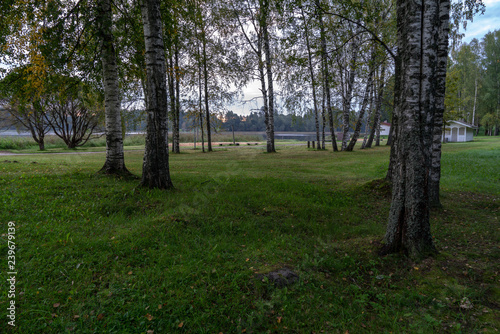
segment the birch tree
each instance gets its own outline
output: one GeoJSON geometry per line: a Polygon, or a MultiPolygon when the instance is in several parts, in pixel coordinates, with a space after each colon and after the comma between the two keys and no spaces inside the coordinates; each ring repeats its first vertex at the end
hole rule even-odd
{"type": "Polygon", "coordinates": [[[387,252],[405,251],[411,258],[421,258],[437,252],[431,234],[429,217],[430,213],[428,171],[431,161],[432,140],[434,128],[434,117],[436,113],[436,92],[443,63],[435,61],[439,56],[441,42],[448,31],[440,27],[450,18],[445,14],[450,2],[442,0],[425,0],[420,3],[409,0],[397,0],[398,36],[398,56],[400,61],[400,68],[396,79],[400,85],[395,111],[398,121],[394,146],[395,156],[392,179],[392,199],[385,239],[387,252]]]}
{"type": "Polygon", "coordinates": [[[145,95],[147,95],[146,101],[147,123],[146,144],[143,165],[143,172],[141,185],[150,188],[169,189],[173,188],[169,169],[168,128],[168,107],[167,96],[165,55],[162,28],[162,22],[160,14],[160,0],[141,0],[141,11],[143,23],[146,57],[146,88],[145,95]]]}
{"type": "Polygon", "coordinates": [[[111,4],[111,0],[102,0],[97,2],[98,7],[97,12],[98,32],[101,42],[101,56],[104,94],[105,98],[105,115],[106,137],[106,160],[100,172],[108,174],[130,174],[125,166],[123,147],[123,138],[121,114],[121,102],[118,78],[117,57],[114,45],[114,39],[112,31],[113,22],[111,4]]]}
{"type": "MultiPolygon", "coordinates": [[[[241,34],[249,48],[256,58],[246,61],[257,66],[257,77],[260,82],[265,118],[267,142],[266,148],[268,153],[275,153],[274,132],[274,114],[275,104],[273,76],[273,59],[271,47],[271,37],[269,31],[272,9],[270,0],[248,0],[238,4],[233,4],[233,9],[235,17],[236,23],[240,28],[241,34]]],[[[247,71],[253,72],[254,68],[249,69],[247,66],[247,71]]]]}
{"type": "Polygon", "coordinates": [[[344,150],[347,151],[353,151],[355,145],[356,145],[360,132],[365,113],[369,103],[371,95],[372,90],[374,89],[373,84],[373,78],[376,66],[375,62],[376,56],[376,50],[373,46],[371,53],[372,53],[371,58],[369,62],[369,72],[368,77],[365,88],[365,92],[363,98],[357,121],[355,126],[353,135],[349,143],[344,150]]]}
{"type": "Polygon", "coordinates": [[[326,43],[326,33],[323,18],[323,9],[320,0],[314,0],[317,8],[317,12],[320,31],[321,47],[321,57],[322,67],[323,85],[324,95],[326,111],[328,116],[329,125],[332,139],[332,147],[333,151],[337,152],[338,150],[335,134],[335,130],[333,120],[333,115],[331,101],[330,78],[327,44],[326,43]]]}

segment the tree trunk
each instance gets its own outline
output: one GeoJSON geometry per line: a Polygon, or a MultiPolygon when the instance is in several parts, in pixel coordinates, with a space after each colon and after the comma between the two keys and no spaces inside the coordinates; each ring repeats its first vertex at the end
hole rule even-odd
{"type": "Polygon", "coordinates": [[[365,125],[365,131],[362,146],[361,144],[361,149],[363,149],[367,148],[367,141],[371,131],[370,130],[370,121],[372,117],[373,112],[375,103],[375,98],[374,94],[375,88],[371,90],[370,102],[370,106],[368,114],[366,118],[365,125]]]}
{"type": "Polygon", "coordinates": [[[310,47],[309,36],[309,31],[306,19],[304,13],[303,8],[301,8],[301,13],[304,24],[304,31],[305,35],[308,58],[309,70],[311,78],[311,82],[313,98],[313,103],[315,120],[316,134],[316,140],[318,144],[317,149],[321,149],[320,144],[320,130],[319,125],[318,112],[316,92],[316,87],[315,80],[314,69],[312,61],[312,56],[310,47]]]}
{"type": "Polygon", "coordinates": [[[477,86],[478,88],[477,79],[477,74],[476,72],[475,85],[475,92],[474,97],[473,108],[472,123],[470,124],[475,125],[475,115],[476,111],[477,95],[477,86]]]}
{"type": "Polygon", "coordinates": [[[174,154],[175,152],[175,144],[176,122],[176,110],[175,103],[176,99],[175,88],[175,81],[174,76],[175,78],[174,62],[173,57],[171,49],[169,53],[169,58],[167,62],[169,70],[167,71],[168,75],[168,82],[167,80],[169,95],[168,93],[172,124],[173,129],[172,132],[172,145],[171,149],[174,154]]]}
{"type": "Polygon", "coordinates": [[[321,149],[324,150],[326,149],[326,147],[325,140],[326,142],[325,135],[326,122],[325,109],[323,105],[322,112],[322,132],[321,145],[321,149]]]}
{"type": "Polygon", "coordinates": [[[268,101],[267,134],[267,152],[272,153],[276,152],[275,148],[274,133],[274,93],[272,69],[272,62],[270,46],[270,42],[268,28],[269,4],[269,0],[259,0],[260,10],[259,24],[262,31],[262,37],[263,49],[265,57],[265,64],[267,75],[267,93],[268,101]]]}
{"type": "Polygon", "coordinates": [[[270,130],[269,131],[271,135],[269,143],[271,144],[267,148],[268,153],[276,152],[275,148],[274,129],[274,91],[272,73],[272,61],[270,52],[269,37],[267,31],[267,26],[264,30],[264,46],[266,62],[268,90],[268,104],[269,122],[268,120],[270,130]]]}
{"type": "Polygon", "coordinates": [[[202,34],[203,67],[204,79],[204,97],[205,105],[207,134],[207,138],[208,152],[213,152],[212,146],[211,135],[211,124],[209,106],[208,80],[207,56],[206,49],[206,37],[204,28],[203,27],[202,34]]]}
{"type": "Polygon", "coordinates": [[[342,151],[346,150],[348,143],[349,139],[350,119],[351,105],[353,93],[355,77],[356,75],[356,65],[359,47],[358,37],[354,37],[352,41],[352,47],[351,62],[347,77],[346,79],[348,80],[345,95],[343,101],[343,134],[341,146],[342,151]]]}
{"type": "Polygon", "coordinates": [[[147,88],[145,94],[148,96],[146,100],[147,124],[146,142],[143,166],[143,173],[140,185],[151,188],[168,189],[173,188],[169,170],[168,133],[168,109],[166,79],[165,75],[166,71],[164,45],[162,31],[162,23],[160,13],[160,0],[141,0],[141,9],[145,42],[146,82],[147,88]]]}
{"type": "Polygon", "coordinates": [[[444,123],[443,118],[445,108],[446,76],[448,53],[448,43],[449,23],[450,5],[450,1],[441,1],[439,7],[439,31],[437,55],[437,61],[438,61],[436,73],[437,79],[437,83],[435,91],[435,111],[431,155],[431,164],[429,170],[429,199],[431,207],[442,207],[440,200],[441,153],[442,143],[442,131],[444,123]]]}
{"type": "Polygon", "coordinates": [[[325,104],[326,96],[325,89],[323,89],[322,92],[322,147],[321,145],[322,150],[325,150],[326,148],[326,143],[325,145],[326,140],[325,136],[326,122],[326,117],[325,104]]]}
{"type": "Polygon", "coordinates": [[[380,117],[377,121],[375,129],[376,133],[375,142],[375,146],[380,146],[380,117]]]}
{"type": "Polygon", "coordinates": [[[169,65],[170,69],[168,72],[169,74],[168,79],[170,108],[172,117],[172,124],[173,128],[172,133],[172,153],[180,153],[179,135],[180,129],[180,77],[178,60],[179,56],[178,44],[177,37],[176,37],[172,47],[173,50],[170,50],[170,61],[169,65]]]}
{"type": "Polygon", "coordinates": [[[345,149],[345,151],[353,151],[354,147],[356,144],[359,137],[360,132],[366,109],[368,105],[373,84],[373,76],[375,68],[375,50],[373,50],[370,65],[370,71],[366,85],[366,87],[362,103],[361,110],[360,108],[358,119],[356,123],[353,135],[348,145],[345,149]]]}
{"type": "Polygon", "coordinates": [[[332,147],[334,152],[338,151],[336,140],[335,131],[333,121],[333,115],[331,103],[330,82],[329,78],[328,61],[326,40],[326,36],[323,22],[322,17],[322,11],[321,7],[320,0],[316,0],[316,3],[318,15],[318,19],[320,26],[321,50],[323,73],[324,85],[323,89],[325,90],[326,106],[329,117],[329,124],[331,133],[332,141],[332,147]]]}
{"type": "Polygon", "coordinates": [[[39,148],[40,152],[41,151],[45,150],[44,139],[45,138],[41,138],[37,141],[39,148]]]}
{"type": "Polygon", "coordinates": [[[175,48],[175,79],[175,132],[173,133],[174,141],[174,153],[180,153],[180,112],[181,108],[180,103],[180,77],[179,60],[179,56],[178,41],[176,41],[175,48]]]}
{"type": "Polygon", "coordinates": [[[265,78],[264,63],[262,59],[262,55],[263,41],[262,34],[260,31],[258,35],[257,45],[258,67],[259,73],[259,77],[261,84],[261,88],[263,99],[263,104],[265,120],[266,132],[267,152],[270,153],[272,152],[273,142],[273,135],[271,131],[269,116],[268,101],[268,97],[265,78]]]}
{"type": "Polygon", "coordinates": [[[392,182],[392,178],[395,164],[396,164],[396,150],[394,144],[397,139],[398,119],[398,115],[396,109],[398,106],[401,93],[401,68],[402,64],[401,57],[398,53],[395,59],[395,74],[394,99],[394,105],[392,117],[391,127],[390,131],[389,136],[391,142],[391,146],[389,162],[388,170],[385,179],[390,182],[392,182]]]}
{"type": "MultiPolygon", "coordinates": [[[[375,113],[372,128],[371,126],[370,136],[365,147],[367,148],[371,148],[375,136],[377,132],[379,138],[380,134],[380,124],[382,100],[384,92],[385,84],[385,70],[386,66],[384,61],[381,70],[379,88],[377,93],[376,100],[375,113]]],[[[392,130],[392,125],[391,128],[392,130]]]]}
{"type": "Polygon", "coordinates": [[[198,60],[199,58],[198,67],[198,75],[199,95],[199,99],[198,103],[199,111],[199,122],[201,135],[202,151],[204,153],[205,153],[204,134],[203,118],[202,101],[202,70],[201,57],[201,53],[198,47],[198,60]]]}
{"type": "Polygon", "coordinates": [[[110,0],[98,1],[98,29],[102,44],[101,59],[103,70],[103,79],[105,106],[106,147],[106,160],[100,172],[107,174],[130,174],[125,166],[124,158],[121,113],[121,105],[119,88],[117,63],[112,31],[112,13],[110,0]]]}
{"type": "Polygon", "coordinates": [[[428,189],[428,171],[432,141],[435,103],[433,97],[437,83],[437,73],[436,59],[438,50],[439,4],[445,2],[441,0],[422,0],[420,4],[412,0],[397,0],[398,36],[398,52],[401,62],[399,77],[400,93],[398,104],[395,109],[399,124],[394,145],[396,157],[392,178],[392,199],[385,239],[386,247],[384,251],[389,252],[405,251],[411,257],[417,259],[427,256],[436,252],[430,231],[428,189]]]}

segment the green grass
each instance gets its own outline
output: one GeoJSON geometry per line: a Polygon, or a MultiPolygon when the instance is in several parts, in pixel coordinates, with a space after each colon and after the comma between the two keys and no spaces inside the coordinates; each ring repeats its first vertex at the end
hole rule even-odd
{"type": "MultiPolygon", "coordinates": [[[[209,154],[187,149],[181,155],[171,155],[171,173],[176,189],[168,192],[138,188],[138,180],[123,180],[96,174],[104,162],[102,154],[0,156],[0,221],[2,273],[7,271],[7,222],[14,221],[16,225],[17,314],[15,329],[7,325],[7,284],[0,292],[0,332],[27,333],[150,333],[327,333],[363,332],[384,333],[454,333],[493,332],[500,327],[500,291],[499,287],[500,237],[498,221],[500,142],[497,138],[482,138],[472,143],[443,145],[442,210],[432,211],[431,224],[440,255],[415,264],[400,255],[378,257],[377,252],[384,234],[390,202],[386,189],[369,182],[385,176],[389,151],[386,146],[346,153],[308,150],[305,146],[278,146],[278,154],[266,154],[263,147],[245,147],[218,150],[209,154]],[[257,279],[256,275],[287,266],[301,277],[297,283],[282,289],[257,279]],[[473,304],[473,309],[460,308],[467,298],[473,304]]],[[[126,153],[126,166],[136,175],[141,174],[142,152],[130,151],[126,153]]]]}
{"type": "MultiPolygon", "coordinates": [[[[54,135],[47,135],[45,138],[45,148],[44,153],[49,153],[69,151],[101,151],[105,150],[106,144],[105,136],[101,135],[93,135],[84,145],[74,149],[68,149],[62,139],[54,135]]],[[[31,153],[40,152],[38,144],[30,137],[12,136],[0,136],[0,150],[7,150],[18,153],[31,153]]],[[[140,134],[127,134],[124,139],[124,147],[131,149],[138,147],[144,147],[145,143],[145,136],[140,134]]],[[[256,133],[235,132],[235,142],[263,142],[263,136],[256,133]]],[[[212,133],[212,140],[215,142],[233,142],[232,134],[227,132],[212,133]]],[[[182,133],[179,136],[180,143],[188,143],[192,144],[194,140],[194,133],[182,133]]],[[[198,144],[201,148],[201,140],[198,136],[198,144]]],[[[172,142],[171,132],[169,138],[169,142],[172,142]]]]}

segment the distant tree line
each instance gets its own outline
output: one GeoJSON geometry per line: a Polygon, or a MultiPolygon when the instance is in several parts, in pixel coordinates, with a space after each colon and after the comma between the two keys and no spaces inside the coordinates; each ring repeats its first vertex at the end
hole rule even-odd
{"type": "MultiPolygon", "coordinates": [[[[308,111],[302,115],[294,114],[275,114],[274,119],[274,128],[276,132],[316,132],[316,123],[313,111],[308,111]]],[[[224,115],[223,128],[228,130],[241,131],[265,131],[265,115],[263,111],[257,112],[255,111],[245,116],[239,115],[230,111],[224,115]]],[[[335,126],[335,132],[342,131],[341,126],[335,126]]],[[[362,134],[365,130],[364,123],[361,130],[362,134]]],[[[350,125],[349,129],[351,132],[355,129],[350,125]]],[[[388,115],[384,113],[385,118],[381,119],[387,119],[388,115]]],[[[339,124],[339,122],[336,120],[335,124],[339,124]]]]}
{"type": "Polygon", "coordinates": [[[500,67],[499,63],[500,55],[500,29],[486,34],[481,40],[474,39],[469,43],[457,44],[451,51],[447,74],[447,90],[445,103],[446,107],[446,119],[462,120],[477,126],[477,134],[480,129],[484,129],[483,134],[499,136],[500,132],[500,67]]]}

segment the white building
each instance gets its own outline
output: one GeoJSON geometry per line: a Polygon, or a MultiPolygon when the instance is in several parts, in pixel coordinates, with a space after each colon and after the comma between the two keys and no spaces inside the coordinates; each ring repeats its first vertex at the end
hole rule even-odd
{"type": "Polygon", "coordinates": [[[380,125],[380,135],[389,135],[390,131],[391,123],[388,123],[387,120],[385,122],[381,122],[380,125]]]}
{"type": "Polygon", "coordinates": [[[443,135],[443,142],[464,142],[473,140],[473,132],[477,127],[462,121],[453,121],[448,121],[445,127],[445,131],[443,135]]]}

